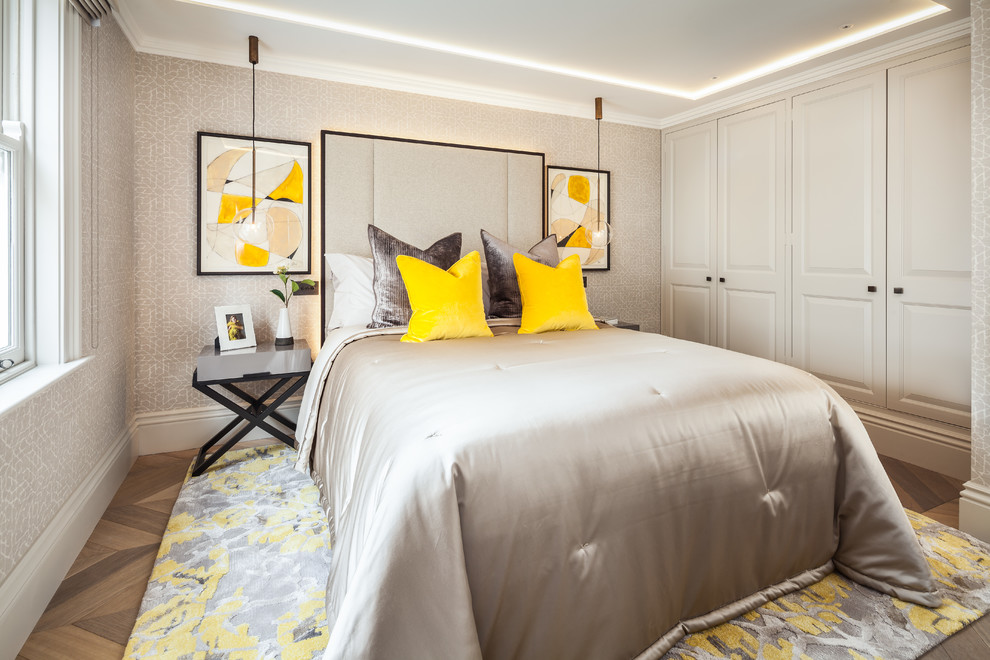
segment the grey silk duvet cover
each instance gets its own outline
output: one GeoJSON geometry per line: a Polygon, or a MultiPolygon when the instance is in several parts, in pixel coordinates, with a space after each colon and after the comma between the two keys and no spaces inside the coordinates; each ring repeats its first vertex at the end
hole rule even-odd
{"type": "Polygon", "coordinates": [[[768,599],[810,584],[834,569],[867,586],[928,607],[940,604],[920,548],[864,429],[853,411],[826,384],[796,368],[658,335],[613,329],[521,335],[509,324],[493,327],[497,336],[401,345],[403,329],[340,329],[330,333],[314,368],[300,412],[298,468],[311,474],[320,487],[335,542],[327,598],[330,637],[325,658],[444,659],[658,658],[684,634],[732,618],[768,599]]]}

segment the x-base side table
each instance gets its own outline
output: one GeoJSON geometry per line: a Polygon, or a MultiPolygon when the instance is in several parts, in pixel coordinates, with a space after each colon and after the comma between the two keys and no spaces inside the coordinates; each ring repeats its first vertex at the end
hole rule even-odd
{"type": "Polygon", "coordinates": [[[295,447],[294,438],[288,434],[295,432],[296,425],[276,410],[306,383],[312,363],[310,350],[305,340],[298,340],[291,346],[286,347],[262,344],[256,348],[224,353],[209,345],[201,351],[192,380],[193,387],[236,414],[235,418],[219,431],[198,450],[191,475],[198,476],[208,469],[225,453],[255,428],[260,428],[290,447],[295,447]],[[236,384],[264,380],[277,381],[262,394],[256,397],[244,391],[236,384]],[[269,418],[287,429],[288,433],[270,423],[269,418]],[[208,454],[210,450],[221,442],[220,447],[208,454]]]}

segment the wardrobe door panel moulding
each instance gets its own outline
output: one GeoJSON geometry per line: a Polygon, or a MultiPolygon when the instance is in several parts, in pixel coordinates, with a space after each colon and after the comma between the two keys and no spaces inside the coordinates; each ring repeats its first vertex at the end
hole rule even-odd
{"type": "Polygon", "coordinates": [[[718,120],[717,262],[718,266],[717,305],[717,342],[720,347],[778,361],[784,361],[785,295],[784,241],[785,201],[785,101],[780,101],[718,120]]]}
{"type": "Polygon", "coordinates": [[[883,406],[885,402],[885,166],[886,85],[884,71],[793,97],[792,180],[793,265],[792,284],[793,363],[825,380],[846,398],[883,406]]]}
{"type": "Polygon", "coordinates": [[[663,198],[662,256],[664,265],[662,305],[662,332],[668,336],[713,345],[715,338],[716,227],[715,222],[716,189],[715,185],[716,125],[715,121],[664,135],[663,198]]]}
{"type": "Polygon", "coordinates": [[[970,244],[970,77],[969,48],[962,48],[889,69],[888,161],[887,372],[887,407],[962,426],[970,425],[970,244]]]}

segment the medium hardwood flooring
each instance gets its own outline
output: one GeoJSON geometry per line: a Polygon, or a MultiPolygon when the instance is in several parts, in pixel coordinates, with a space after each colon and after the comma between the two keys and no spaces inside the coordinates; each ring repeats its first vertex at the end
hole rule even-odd
{"type": "Polygon", "coordinates": [[[18,656],[18,660],[97,660],[121,658],[135,620],[174,503],[196,450],[143,456],[138,458],[71,568],[18,656]]]}
{"type": "MultiPolygon", "coordinates": [[[[17,660],[115,660],[121,658],[136,617],[171,510],[195,450],[139,457],[19,654],[17,660]]],[[[880,457],[903,505],[952,527],[958,527],[959,496],[962,481],[893,459],[880,457]]],[[[971,660],[990,657],[990,619],[988,615],[922,656],[927,660],[971,660]]]]}

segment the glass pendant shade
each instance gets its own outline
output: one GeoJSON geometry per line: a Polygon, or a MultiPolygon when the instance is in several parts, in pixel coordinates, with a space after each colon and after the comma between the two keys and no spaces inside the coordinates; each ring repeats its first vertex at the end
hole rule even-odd
{"type": "Polygon", "coordinates": [[[586,234],[588,242],[593,249],[603,249],[608,246],[612,239],[612,229],[608,222],[602,219],[598,219],[591,222],[586,228],[586,234]]]}
{"type": "Polygon", "coordinates": [[[238,239],[242,241],[253,245],[260,246],[267,244],[274,228],[274,224],[265,210],[255,209],[253,213],[248,214],[236,224],[235,233],[238,239]]]}

